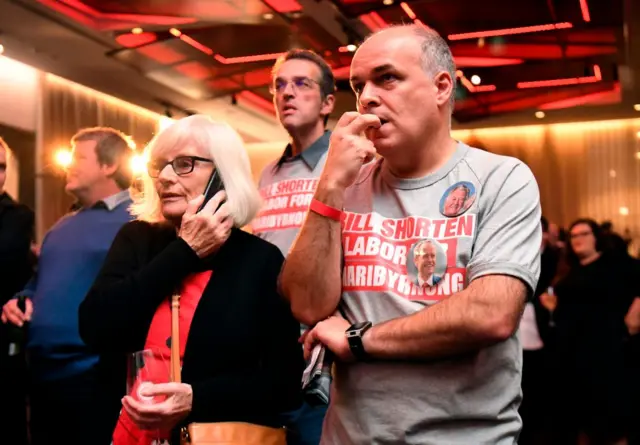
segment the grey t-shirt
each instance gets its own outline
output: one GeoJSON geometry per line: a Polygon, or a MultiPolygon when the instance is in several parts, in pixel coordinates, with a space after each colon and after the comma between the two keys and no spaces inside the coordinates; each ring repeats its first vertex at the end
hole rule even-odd
{"type": "Polygon", "coordinates": [[[281,159],[270,164],[263,170],[258,185],[264,201],[262,208],[252,223],[252,230],[254,234],[276,245],[286,257],[306,217],[309,205],[317,187],[318,179],[324,167],[329,144],[330,132],[326,131],[320,138],[298,156],[290,157],[290,145],[286,150],[281,159]]]}
{"type": "MultiPolygon", "coordinates": [[[[406,180],[394,177],[380,160],[363,168],[355,185],[348,189],[342,231],[344,263],[341,307],[351,322],[371,320],[374,324],[415,313],[463,289],[474,279],[490,274],[505,274],[519,278],[533,291],[539,277],[539,248],[541,241],[539,191],[536,181],[528,167],[517,159],[496,155],[459,143],[455,154],[440,170],[423,178],[406,180]]],[[[516,443],[522,425],[517,409],[522,398],[520,389],[522,360],[519,338],[515,335],[505,341],[470,354],[427,362],[380,361],[350,364],[336,363],[330,406],[324,425],[322,445],[336,444],[503,445],[516,443]]]]}

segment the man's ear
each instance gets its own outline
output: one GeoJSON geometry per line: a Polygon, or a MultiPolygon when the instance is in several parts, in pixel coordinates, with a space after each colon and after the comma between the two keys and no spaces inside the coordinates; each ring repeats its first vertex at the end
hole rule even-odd
{"type": "Polygon", "coordinates": [[[331,94],[329,95],[328,95],[324,98],[320,112],[321,116],[326,116],[330,115],[333,111],[335,106],[335,95],[331,94]]]}
{"type": "Polygon", "coordinates": [[[442,71],[437,74],[434,78],[434,84],[436,91],[436,102],[438,106],[442,106],[449,102],[454,89],[454,83],[455,81],[448,72],[442,71]]]}
{"type": "Polygon", "coordinates": [[[119,169],[119,164],[115,162],[111,165],[105,164],[101,164],[101,169],[107,177],[112,178],[116,174],[119,169]]]}

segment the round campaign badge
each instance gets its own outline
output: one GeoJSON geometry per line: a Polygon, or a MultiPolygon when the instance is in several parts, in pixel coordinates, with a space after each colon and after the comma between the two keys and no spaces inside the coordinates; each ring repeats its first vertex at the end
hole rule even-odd
{"type": "Polygon", "coordinates": [[[455,217],[460,215],[467,211],[474,203],[476,196],[476,189],[472,182],[465,181],[461,181],[454,184],[447,189],[440,200],[440,211],[444,216],[451,217],[455,217]]]}
{"type": "Polygon", "coordinates": [[[419,241],[412,246],[410,250],[410,256],[407,261],[407,272],[412,282],[419,287],[428,287],[435,286],[442,280],[447,268],[447,257],[442,244],[431,238],[427,238],[419,241]]]}

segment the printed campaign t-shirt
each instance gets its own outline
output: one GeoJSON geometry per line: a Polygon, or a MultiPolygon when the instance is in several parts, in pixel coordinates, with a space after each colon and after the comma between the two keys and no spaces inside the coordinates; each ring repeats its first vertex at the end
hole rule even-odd
{"type": "MultiPolygon", "coordinates": [[[[365,166],[354,186],[347,190],[344,219],[342,225],[343,279],[341,308],[351,322],[371,321],[375,324],[414,313],[464,289],[471,281],[488,274],[503,274],[520,278],[533,292],[539,276],[539,247],[541,242],[539,189],[530,169],[517,159],[496,155],[459,143],[454,156],[438,171],[420,179],[399,179],[387,170],[383,159],[365,166]]],[[[517,334],[507,340],[476,352],[422,363],[405,361],[377,361],[348,364],[336,363],[330,405],[324,426],[321,444],[412,444],[427,445],[516,444],[521,425],[518,409],[521,398],[522,353],[517,334]]]]}
{"type": "Polygon", "coordinates": [[[325,165],[331,132],[326,130],[323,135],[304,151],[295,157],[291,157],[291,146],[289,145],[280,159],[270,164],[263,170],[259,183],[259,187],[264,203],[260,211],[252,223],[252,230],[255,235],[276,245],[286,257],[306,217],[307,211],[317,186],[319,177],[325,165]]]}

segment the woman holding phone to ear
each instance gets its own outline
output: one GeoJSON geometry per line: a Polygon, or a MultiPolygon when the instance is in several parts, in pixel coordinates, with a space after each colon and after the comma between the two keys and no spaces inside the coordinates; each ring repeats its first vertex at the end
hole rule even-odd
{"type": "Polygon", "coordinates": [[[142,194],[132,209],[139,219],[124,226],[114,241],[101,272],[80,308],[80,333],[87,345],[100,352],[104,378],[100,384],[114,387],[114,445],[150,443],[146,430],[161,431],[163,437],[176,439],[181,428],[192,422],[241,422],[279,428],[279,413],[297,408],[301,404],[300,383],[304,363],[298,341],[299,327],[287,304],[277,293],[277,280],[284,257],[276,247],[240,229],[253,218],[259,206],[259,195],[253,182],[248,158],[239,135],[226,124],[214,122],[206,116],[194,115],[178,121],[158,134],[144,151],[149,161],[142,194]],[[160,398],[160,402],[149,404],[125,394],[127,354],[150,348],[163,351],[169,364],[169,341],[171,337],[170,298],[176,292],[180,293],[180,353],[183,383],[152,384],[146,387],[144,396],[160,398]],[[204,192],[215,171],[224,186],[205,203],[204,192]]]}

